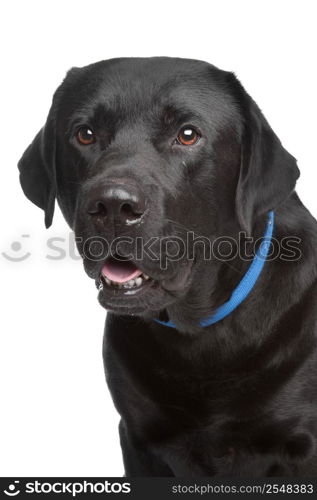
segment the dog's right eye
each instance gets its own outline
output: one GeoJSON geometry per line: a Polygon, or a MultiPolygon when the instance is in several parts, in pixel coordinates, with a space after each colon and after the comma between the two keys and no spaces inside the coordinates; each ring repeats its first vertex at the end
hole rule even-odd
{"type": "Polygon", "coordinates": [[[95,142],[96,138],[94,133],[92,129],[86,126],[84,126],[78,129],[76,136],[77,140],[81,145],[89,145],[95,142]]]}

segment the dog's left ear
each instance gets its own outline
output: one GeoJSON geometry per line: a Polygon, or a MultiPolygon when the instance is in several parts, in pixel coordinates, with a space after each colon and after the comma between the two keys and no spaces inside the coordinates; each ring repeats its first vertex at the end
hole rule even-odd
{"type": "Polygon", "coordinates": [[[244,127],[242,135],[240,172],[236,194],[236,209],[240,224],[247,233],[251,234],[254,221],[260,216],[266,214],[283,203],[294,189],[299,173],[295,158],[285,150],[280,141],[269,125],[267,121],[254,101],[245,93],[243,101],[244,127]]]}
{"type": "Polygon", "coordinates": [[[55,166],[56,146],[56,141],[54,111],[54,105],[52,105],[45,125],[39,132],[24,153],[18,164],[20,175],[20,181],[23,191],[27,198],[39,207],[45,211],[45,224],[46,228],[50,227],[53,217],[55,204],[56,188],[56,170],[55,166]]]}

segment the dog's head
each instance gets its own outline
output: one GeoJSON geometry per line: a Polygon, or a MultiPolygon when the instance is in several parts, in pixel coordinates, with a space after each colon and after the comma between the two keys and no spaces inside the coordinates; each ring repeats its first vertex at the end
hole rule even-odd
{"type": "Polygon", "coordinates": [[[251,233],[257,222],[286,199],[294,188],[298,173],[295,159],[284,149],[258,108],[232,73],[225,72],[201,61],[168,58],[118,59],[100,62],[83,68],[73,68],[57,90],[45,125],[25,152],[19,163],[21,185],[27,197],[45,211],[45,225],[51,226],[56,198],[68,223],[74,230],[87,273],[100,284],[99,298],[102,305],[118,313],[155,314],[191,294],[194,284],[207,287],[211,279],[206,277],[202,256],[194,243],[195,236],[203,236],[210,240],[234,232],[239,228],[251,233]]]}

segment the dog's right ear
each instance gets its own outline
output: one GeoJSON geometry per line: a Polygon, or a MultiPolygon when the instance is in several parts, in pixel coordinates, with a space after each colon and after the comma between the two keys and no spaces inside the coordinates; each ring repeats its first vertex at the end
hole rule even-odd
{"type": "Polygon", "coordinates": [[[20,182],[25,195],[31,201],[45,211],[45,224],[46,228],[50,227],[53,218],[56,192],[56,170],[55,166],[56,146],[55,122],[53,108],[52,104],[45,126],[39,132],[24,153],[18,164],[20,175],[20,182]]]}
{"type": "Polygon", "coordinates": [[[58,105],[64,82],[69,79],[74,79],[81,72],[81,68],[73,67],[68,71],[64,80],[55,92],[52,103],[45,126],[39,132],[26,150],[18,163],[18,167],[20,172],[20,182],[23,190],[28,199],[45,211],[45,222],[46,228],[51,227],[54,212],[56,193],[56,152],[57,148],[56,141],[56,117],[58,105]]]}
{"type": "Polygon", "coordinates": [[[52,223],[54,212],[56,192],[56,144],[55,95],[53,101],[45,126],[38,132],[33,141],[25,151],[18,164],[20,175],[20,182],[25,196],[45,212],[45,227],[50,227],[52,223]]]}

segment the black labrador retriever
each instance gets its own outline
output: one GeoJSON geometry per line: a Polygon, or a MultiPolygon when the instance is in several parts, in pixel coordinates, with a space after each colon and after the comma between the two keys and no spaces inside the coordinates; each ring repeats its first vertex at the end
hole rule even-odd
{"type": "Polygon", "coordinates": [[[161,57],[114,59],[71,70],[55,93],[47,121],[19,162],[21,185],[27,197],[45,211],[45,225],[51,225],[56,200],[75,235],[87,274],[95,280],[101,305],[108,310],[104,342],[106,378],[116,407],[122,418],[119,427],[126,476],[317,476],[317,366],[316,327],[317,223],[293,191],[299,174],[295,159],[286,151],[257,106],[234,75],[201,61],[161,57]]]}

